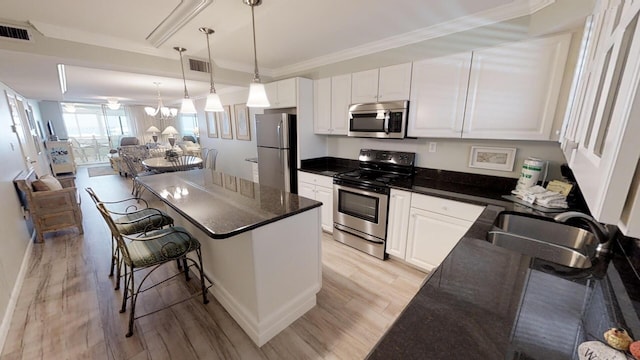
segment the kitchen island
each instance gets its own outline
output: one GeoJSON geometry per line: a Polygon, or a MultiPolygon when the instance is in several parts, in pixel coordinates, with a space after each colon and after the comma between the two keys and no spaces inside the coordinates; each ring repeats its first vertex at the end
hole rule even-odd
{"type": "Polygon", "coordinates": [[[137,178],[144,187],[164,202],[168,213],[174,217],[176,224],[185,227],[201,242],[205,274],[213,281],[212,293],[256,344],[261,346],[314,306],[322,282],[320,210],[321,203],[273,188],[260,185],[250,181],[207,169],[168,173],[137,178]]]}

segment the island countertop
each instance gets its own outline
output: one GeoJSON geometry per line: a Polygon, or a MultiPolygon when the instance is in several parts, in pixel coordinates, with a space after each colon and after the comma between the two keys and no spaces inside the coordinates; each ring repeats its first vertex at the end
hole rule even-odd
{"type": "Polygon", "coordinates": [[[190,171],[166,173],[142,177],[137,180],[150,192],[163,199],[165,203],[187,219],[210,237],[216,239],[224,239],[317,207],[323,203],[292,194],[282,190],[260,185],[251,181],[208,169],[199,169],[190,171]]]}

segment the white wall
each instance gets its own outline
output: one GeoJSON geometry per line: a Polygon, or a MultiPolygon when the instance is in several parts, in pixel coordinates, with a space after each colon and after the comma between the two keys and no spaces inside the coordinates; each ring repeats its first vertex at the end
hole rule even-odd
{"type": "MultiPolygon", "coordinates": [[[[4,326],[8,326],[7,310],[23,259],[30,240],[25,221],[22,217],[20,204],[13,183],[13,179],[18,173],[26,168],[23,159],[16,134],[11,131],[12,120],[5,94],[4,92],[15,93],[4,84],[0,83],[2,94],[0,98],[0,128],[4,130],[0,132],[0,152],[2,156],[2,170],[0,174],[0,197],[3,201],[3,206],[0,206],[0,227],[3,233],[2,238],[2,249],[0,253],[0,317],[2,321],[0,328],[0,353],[4,341],[3,332],[4,326]]],[[[31,102],[35,112],[38,104],[31,102]]]]}
{"type": "Polygon", "coordinates": [[[255,135],[255,114],[264,112],[262,109],[249,109],[250,129],[251,141],[239,140],[236,137],[234,104],[245,104],[248,96],[248,89],[235,90],[237,91],[219,93],[223,105],[230,105],[233,139],[222,139],[220,136],[220,124],[217,125],[218,138],[212,138],[208,137],[206,118],[204,111],[205,99],[200,99],[195,101],[196,109],[198,109],[198,120],[200,132],[200,143],[203,148],[211,148],[219,150],[216,165],[216,170],[235,176],[251,180],[252,178],[252,168],[250,162],[245,161],[246,158],[257,157],[257,151],[255,135]]]}

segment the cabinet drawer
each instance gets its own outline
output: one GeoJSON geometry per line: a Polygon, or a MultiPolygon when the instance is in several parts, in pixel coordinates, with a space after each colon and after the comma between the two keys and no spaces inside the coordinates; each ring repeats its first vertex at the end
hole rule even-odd
{"type": "Polygon", "coordinates": [[[333,188],[333,178],[331,177],[313,174],[299,171],[298,174],[298,179],[300,182],[304,182],[321,186],[328,188],[333,188]]]}
{"type": "Polygon", "coordinates": [[[470,221],[474,221],[480,214],[483,211],[484,207],[456,201],[425,195],[417,194],[413,193],[411,200],[411,207],[429,211],[436,213],[453,217],[470,221]]]}

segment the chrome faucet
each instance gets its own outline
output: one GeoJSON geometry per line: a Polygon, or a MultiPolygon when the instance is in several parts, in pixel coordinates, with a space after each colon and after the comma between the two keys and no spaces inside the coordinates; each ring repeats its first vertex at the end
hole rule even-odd
{"type": "Polygon", "coordinates": [[[554,220],[558,222],[566,222],[567,220],[575,218],[582,219],[587,226],[591,229],[599,243],[596,249],[596,254],[604,255],[610,252],[610,244],[614,233],[610,231],[607,227],[596,220],[591,216],[581,212],[575,211],[568,211],[555,215],[554,220]]]}

